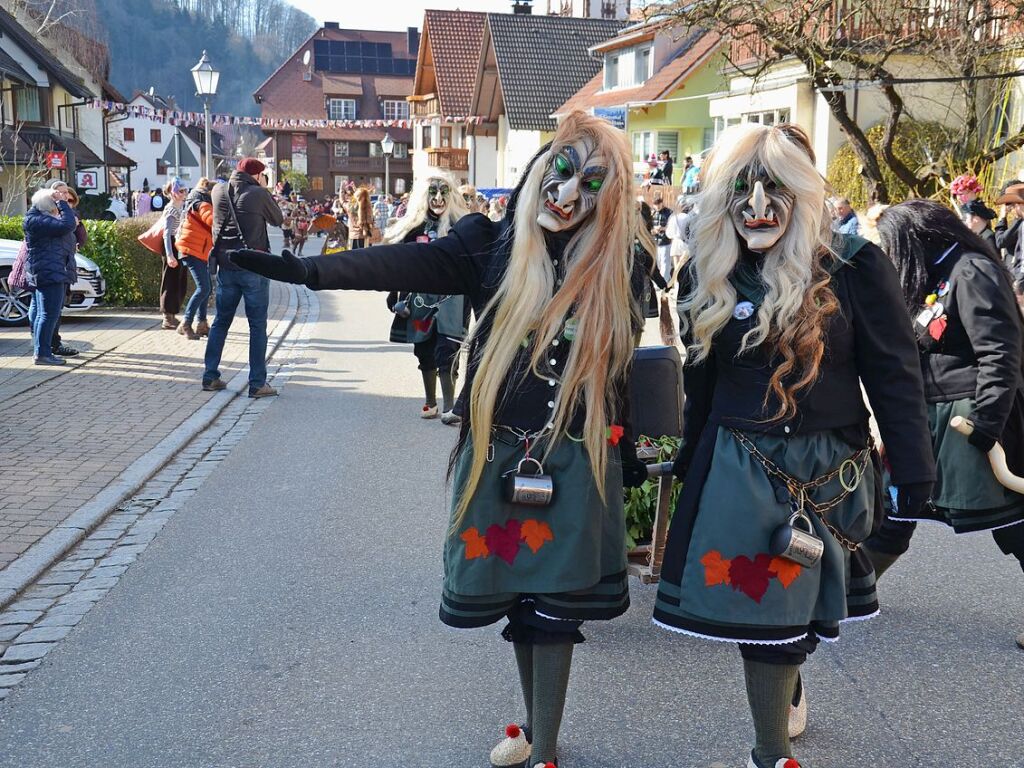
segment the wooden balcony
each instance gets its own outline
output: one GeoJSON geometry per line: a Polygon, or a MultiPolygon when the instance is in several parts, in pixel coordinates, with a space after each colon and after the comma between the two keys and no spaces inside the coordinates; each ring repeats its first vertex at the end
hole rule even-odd
{"type": "MultiPolygon", "coordinates": [[[[368,174],[373,173],[383,174],[385,169],[385,160],[384,156],[366,157],[337,157],[330,155],[330,170],[339,172],[368,174]]],[[[398,158],[392,157],[390,161],[390,171],[395,172],[411,172],[411,162],[409,158],[398,158]]]]}
{"type": "Polygon", "coordinates": [[[469,171],[469,150],[462,148],[452,148],[432,147],[426,149],[428,161],[431,166],[453,171],[469,171]]]}
{"type": "Polygon", "coordinates": [[[440,116],[440,104],[436,94],[431,93],[422,95],[415,95],[407,97],[411,107],[411,113],[410,117],[415,118],[437,117],[440,116]]]}

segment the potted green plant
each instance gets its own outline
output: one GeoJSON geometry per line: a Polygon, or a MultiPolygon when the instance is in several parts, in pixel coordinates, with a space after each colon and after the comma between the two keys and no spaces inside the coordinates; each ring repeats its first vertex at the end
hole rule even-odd
{"type": "MultiPolygon", "coordinates": [[[[651,477],[639,488],[625,488],[624,510],[626,523],[627,548],[631,557],[645,557],[650,546],[659,491],[659,480],[651,477]]],[[[663,462],[672,461],[678,451],[680,438],[672,436],[651,437],[642,435],[637,439],[638,457],[653,462],[663,462]]],[[[682,485],[677,479],[673,479],[669,511],[673,511],[682,485]]]]}

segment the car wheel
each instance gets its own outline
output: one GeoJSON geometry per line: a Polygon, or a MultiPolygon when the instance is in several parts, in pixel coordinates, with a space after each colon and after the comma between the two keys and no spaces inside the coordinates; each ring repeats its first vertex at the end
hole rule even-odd
{"type": "Polygon", "coordinates": [[[11,327],[27,325],[32,292],[28,289],[20,291],[12,290],[8,281],[11,271],[10,267],[0,268],[0,327],[11,327]]]}

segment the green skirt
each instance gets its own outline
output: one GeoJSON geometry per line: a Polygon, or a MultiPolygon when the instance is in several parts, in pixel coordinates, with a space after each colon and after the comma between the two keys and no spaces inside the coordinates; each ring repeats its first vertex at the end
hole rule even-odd
{"type": "MultiPolygon", "coordinates": [[[[807,510],[816,535],[825,543],[820,562],[807,568],[769,554],[772,533],[788,520],[793,511],[788,493],[772,484],[763,468],[727,428],[718,427],[699,501],[687,510],[681,501],[672,525],[689,534],[685,542],[679,534],[671,542],[655,607],[655,622],[667,628],[712,639],[765,644],[791,642],[813,632],[825,639],[837,638],[840,621],[870,616],[877,612],[874,575],[863,553],[847,550],[811,510],[807,510]],[[674,560],[683,557],[681,569],[674,560]]],[[[827,430],[787,437],[745,432],[763,454],[789,475],[805,482],[828,474],[858,451],[827,430]]],[[[871,531],[876,509],[876,476],[869,460],[854,491],[825,515],[830,525],[854,542],[863,541],[871,531]]],[[[843,487],[837,477],[815,490],[810,498],[822,504],[840,495],[843,487]]],[[[692,466],[686,482],[698,482],[692,466]]]]}
{"type": "Polygon", "coordinates": [[[893,520],[936,521],[950,525],[957,534],[996,529],[1024,522],[1024,497],[1004,487],[995,477],[986,455],[970,444],[964,436],[948,425],[954,416],[968,417],[974,409],[974,400],[969,397],[955,401],[928,404],[929,422],[936,461],[937,478],[933,491],[932,504],[917,516],[889,515],[893,520]]]}
{"type": "MultiPolygon", "coordinates": [[[[538,614],[552,618],[575,621],[613,618],[625,612],[629,606],[621,468],[617,450],[611,449],[606,477],[606,501],[602,501],[592,475],[587,454],[582,444],[564,438],[544,462],[545,472],[553,478],[554,496],[548,507],[507,503],[504,497],[504,476],[515,469],[524,454],[524,446],[494,439],[492,459],[485,466],[483,475],[462,521],[446,541],[444,552],[445,576],[440,617],[447,624],[458,627],[478,627],[497,622],[526,597],[534,603],[538,614]]],[[[455,462],[453,514],[471,465],[472,451],[468,445],[455,462]]]]}

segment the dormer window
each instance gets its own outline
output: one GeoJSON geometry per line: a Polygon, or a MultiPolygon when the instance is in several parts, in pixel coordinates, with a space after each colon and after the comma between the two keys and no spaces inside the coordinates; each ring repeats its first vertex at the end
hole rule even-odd
{"type": "Polygon", "coordinates": [[[334,98],[328,99],[328,118],[332,120],[352,120],[356,119],[356,103],[354,99],[334,98]]]}
{"type": "Polygon", "coordinates": [[[643,84],[653,75],[652,68],[653,61],[652,50],[652,45],[646,44],[628,49],[615,51],[605,55],[604,66],[604,90],[611,90],[616,88],[635,87],[643,84]]]}

